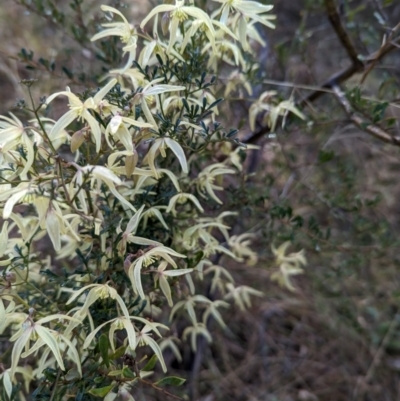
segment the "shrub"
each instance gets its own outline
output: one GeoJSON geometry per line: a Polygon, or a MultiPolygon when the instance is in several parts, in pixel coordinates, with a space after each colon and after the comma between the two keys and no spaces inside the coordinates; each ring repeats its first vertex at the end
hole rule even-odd
{"type": "MultiPolygon", "coordinates": [[[[219,5],[210,15],[193,4],[179,0],[155,7],[138,27],[131,24],[118,9],[102,5],[108,21],[91,40],[125,55],[126,61],[122,68],[111,70],[102,78],[100,88],[74,93],[70,88],[36,100],[32,93],[33,80],[23,80],[30,102],[19,101],[19,115],[0,116],[1,173],[0,206],[4,220],[0,236],[0,264],[3,268],[0,301],[0,332],[9,335],[10,347],[3,356],[3,399],[22,399],[34,381],[34,399],[91,399],[95,397],[133,399],[134,387],[140,384],[158,389],[165,384],[180,385],[185,379],[163,376],[148,382],[158,361],[164,373],[168,370],[162,353],[168,348],[180,362],[179,342],[187,340],[196,352],[198,337],[213,341],[207,324],[211,318],[225,329],[222,311],[232,302],[242,310],[250,306],[250,297],[262,294],[251,287],[237,285],[221,259],[230,258],[242,263],[255,263],[257,256],[250,248],[251,234],[229,235],[229,221],[242,218],[224,206],[226,181],[246,178],[241,169],[246,149],[235,137],[239,130],[226,128],[217,121],[222,91],[229,93],[237,88],[223,85],[221,76],[228,73],[250,91],[248,80],[255,70],[250,42],[264,44],[254,24],[260,23],[272,28],[271,6],[249,1],[218,1],[219,5]],[[68,98],[68,110],[55,121],[46,115],[57,97],[68,98]]],[[[303,118],[291,101],[275,102],[273,93],[263,94],[250,110],[252,125],[258,114],[264,113],[266,121],[274,127],[278,116],[290,111],[303,118]]],[[[290,287],[289,274],[298,274],[305,257],[295,253],[276,278],[290,287]]],[[[275,252],[285,262],[285,245],[275,252]]]]}

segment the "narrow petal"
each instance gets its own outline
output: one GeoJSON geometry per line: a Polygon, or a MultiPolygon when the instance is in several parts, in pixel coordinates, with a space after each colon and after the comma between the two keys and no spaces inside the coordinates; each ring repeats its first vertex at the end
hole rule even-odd
{"type": "Polygon", "coordinates": [[[28,189],[24,189],[12,195],[6,202],[4,206],[3,214],[3,218],[5,219],[9,218],[15,205],[15,204],[19,202],[21,198],[23,198],[29,191],[28,189]]]}
{"type": "Polygon", "coordinates": [[[13,379],[16,369],[18,363],[23,349],[28,342],[32,333],[32,327],[27,328],[17,340],[14,345],[11,356],[11,364],[10,373],[11,379],[13,379]]]}
{"type": "Polygon", "coordinates": [[[93,98],[96,105],[100,102],[109,91],[114,87],[117,82],[117,80],[118,79],[114,78],[108,82],[101,90],[99,90],[93,98]]]}
{"type": "Polygon", "coordinates": [[[175,141],[170,138],[164,138],[165,142],[168,146],[171,149],[178,159],[182,168],[182,170],[186,175],[188,172],[188,167],[185,154],[183,150],[183,149],[179,143],[175,141]]]}
{"type": "Polygon", "coordinates": [[[159,285],[161,290],[167,299],[168,303],[168,304],[171,308],[173,305],[170,286],[167,280],[164,276],[165,275],[161,275],[159,278],[159,285]]]}
{"type": "Polygon", "coordinates": [[[77,118],[77,115],[75,111],[71,110],[70,110],[62,116],[56,123],[52,128],[50,135],[54,137],[55,136],[56,136],[69,125],[77,118]]]}
{"type": "Polygon", "coordinates": [[[175,9],[175,5],[171,5],[163,4],[165,5],[160,5],[154,8],[141,23],[140,26],[141,29],[145,28],[144,27],[150,19],[158,13],[163,13],[167,12],[172,11],[175,9]]]}

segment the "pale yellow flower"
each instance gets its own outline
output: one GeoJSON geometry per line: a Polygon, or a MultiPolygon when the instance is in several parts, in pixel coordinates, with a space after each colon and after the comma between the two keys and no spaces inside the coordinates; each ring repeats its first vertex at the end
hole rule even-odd
{"type": "Polygon", "coordinates": [[[218,307],[228,308],[229,304],[228,303],[221,300],[215,300],[207,306],[206,310],[204,311],[202,319],[205,326],[207,325],[208,320],[210,316],[213,316],[214,318],[221,327],[223,330],[227,327],[221,316],[220,312],[218,311],[218,307]]]}
{"type": "Polygon", "coordinates": [[[204,271],[205,276],[212,273],[214,274],[211,283],[210,292],[213,293],[218,289],[220,293],[225,294],[225,286],[226,282],[234,283],[234,279],[227,269],[221,266],[217,265],[211,265],[204,271]]]}
{"type": "Polygon", "coordinates": [[[151,112],[147,102],[154,96],[157,95],[187,89],[183,86],[164,84],[158,84],[165,79],[163,78],[159,78],[149,83],[138,93],[134,96],[133,101],[134,104],[140,104],[143,112],[147,120],[153,127],[153,129],[157,131],[158,126],[151,112]]]}
{"type": "Polygon", "coordinates": [[[252,266],[257,262],[258,258],[257,253],[250,249],[250,243],[251,243],[250,239],[256,235],[249,233],[245,233],[240,235],[235,236],[231,236],[228,241],[228,244],[232,251],[238,259],[238,260],[242,262],[246,259],[248,265],[252,266]]]}
{"type": "Polygon", "coordinates": [[[11,118],[4,116],[0,116],[0,145],[1,153],[5,153],[21,144],[26,151],[26,160],[19,155],[19,159],[24,168],[18,172],[18,176],[25,177],[34,162],[34,143],[37,143],[41,141],[40,135],[34,135],[34,131],[25,127],[23,123],[14,115],[10,112],[11,118]],[[32,136],[33,142],[31,139],[32,136]]]}
{"type": "Polygon", "coordinates": [[[159,179],[158,171],[155,165],[155,160],[158,154],[160,153],[162,157],[166,158],[166,148],[170,148],[177,158],[181,166],[183,172],[186,174],[188,173],[188,167],[186,157],[184,152],[180,144],[174,140],[168,137],[163,137],[155,139],[144,160],[144,163],[147,163],[153,172],[155,177],[159,179]]]}
{"type": "Polygon", "coordinates": [[[203,214],[204,210],[201,205],[197,198],[193,195],[188,193],[179,193],[175,195],[170,199],[166,213],[171,213],[171,211],[174,216],[176,216],[176,204],[184,204],[189,200],[196,206],[198,210],[203,214]]]}
{"type": "Polygon", "coordinates": [[[158,327],[163,328],[161,329],[169,330],[168,327],[159,323],[147,322],[141,330],[137,334],[136,332],[137,338],[137,345],[142,346],[148,345],[153,351],[157,356],[158,359],[161,364],[163,371],[166,372],[167,370],[160,346],[157,343],[151,336],[151,330],[155,333],[160,337],[162,337],[160,333],[157,328],[158,327]]]}
{"type": "Polygon", "coordinates": [[[291,112],[300,118],[304,120],[306,118],[304,114],[299,111],[294,104],[293,100],[286,100],[276,104],[273,99],[276,95],[276,91],[268,91],[262,93],[257,101],[252,104],[249,109],[249,121],[251,130],[254,131],[255,129],[255,124],[257,115],[264,112],[263,124],[268,124],[272,131],[274,131],[277,123],[280,116],[285,116],[289,112],[291,112]]]}
{"type": "Polygon", "coordinates": [[[235,172],[234,170],[227,168],[224,164],[220,163],[216,163],[210,165],[205,168],[200,172],[196,181],[196,185],[200,195],[206,199],[207,195],[220,205],[222,202],[216,195],[214,191],[217,190],[223,190],[223,187],[215,185],[213,184],[218,176],[228,174],[234,174],[235,172]]]}
{"type": "Polygon", "coordinates": [[[197,323],[193,326],[190,326],[185,329],[182,336],[184,341],[189,334],[191,337],[191,346],[193,351],[196,352],[197,350],[197,336],[202,336],[206,339],[208,343],[212,343],[212,338],[210,333],[204,323],[197,323]]]}
{"type": "Polygon", "coordinates": [[[177,39],[177,36],[179,25],[185,21],[190,17],[194,18],[196,20],[204,22],[212,35],[215,36],[215,32],[210,17],[202,10],[192,5],[190,6],[185,6],[185,0],[176,0],[175,5],[167,4],[160,5],[154,8],[141,23],[140,27],[143,29],[149,20],[159,13],[170,13],[170,24],[169,31],[170,33],[169,44],[167,52],[171,50],[177,39]]]}
{"type": "Polygon", "coordinates": [[[111,150],[113,147],[109,141],[109,134],[113,137],[116,142],[118,141],[121,142],[127,151],[133,152],[134,150],[132,139],[132,134],[129,130],[130,126],[133,126],[137,128],[151,128],[154,126],[151,124],[139,121],[117,114],[112,117],[107,127],[105,132],[105,136],[111,150]]]}
{"type": "Polygon", "coordinates": [[[174,277],[191,273],[194,269],[185,269],[165,270],[169,263],[163,260],[158,267],[155,276],[155,284],[159,283],[159,287],[167,299],[169,306],[173,307],[173,303],[172,299],[170,286],[168,282],[167,277],[174,277]]]}
{"type": "Polygon", "coordinates": [[[52,128],[51,135],[56,135],[75,120],[87,122],[91,130],[96,147],[96,152],[99,153],[101,146],[101,129],[99,124],[89,110],[98,111],[104,97],[112,88],[116,84],[117,80],[113,78],[107,85],[97,92],[95,96],[87,99],[83,103],[75,93],[74,95],[68,87],[66,91],[54,93],[45,100],[47,105],[58,96],[62,95],[67,97],[69,100],[69,108],[70,110],[61,117],[52,128]]]}
{"type": "Polygon", "coordinates": [[[117,228],[117,234],[122,233],[122,236],[121,240],[118,244],[117,247],[121,255],[123,255],[126,253],[126,249],[127,243],[133,243],[138,245],[151,246],[163,246],[160,242],[141,237],[135,236],[145,205],[142,205],[141,207],[134,215],[129,221],[123,234],[121,227],[122,219],[117,228]]]}
{"type": "Polygon", "coordinates": [[[101,8],[103,11],[118,15],[122,20],[122,22],[114,22],[101,24],[103,28],[108,28],[98,33],[91,38],[91,41],[95,41],[103,38],[109,36],[118,36],[124,45],[123,50],[125,55],[127,52],[129,55],[126,65],[124,69],[129,68],[136,56],[137,42],[137,33],[133,25],[130,24],[122,13],[116,9],[110,6],[102,5],[101,8]]]}
{"type": "Polygon", "coordinates": [[[211,300],[202,295],[196,295],[187,297],[187,299],[177,302],[171,311],[169,319],[172,321],[174,316],[177,311],[181,309],[186,310],[191,321],[193,325],[198,324],[196,316],[195,307],[196,303],[208,305],[212,302],[211,300]]]}
{"type": "Polygon", "coordinates": [[[251,307],[251,302],[250,295],[262,297],[265,294],[253,288],[244,285],[236,287],[231,283],[227,283],[225,288],[229,291],[224,297],[225,300],[233,299],[235,303],[239,308],[240,310],[245,311],[246,309],[251,307]]]}
{"type": "Polygon", "coordinates": [[[74,292],[70,299],[68,300],[67,305],[71,303],[77,299],[86,291],[90,289],[87,295],[83,306],[79,308],[79,314],[83,319],[88,313],[89,309],[92,304],[98,300],[110,298],[116,301],[125,317],[129,318],[129,313],[125,303],[122,298],[114,288],[107,284],[90,284],[74,292]]]}
{"type": "Polygon", "coordinates": [[[141,255],[129,266],[127,273],[131,281],[132,287],[135,293],[139,294],[142,299],[145,299],[145,295],[143,289],[141,279],[141,271],[143,267],[147,267],[151,265],[160,259],[163,259],[173,266],[175,268],[177,268],[176,262],[170,256],[185,258],[187,257],[179,253],[170,248],[163,246],[157,246],[152,248],[147,251],[141,251],[141,255]]]}
{"type": "Polygon", "coordinates": [[[290,245],[289,240],[277,248],[272,245],[272,251],[276,258],[276,263],[279,267],[279,270],[271,274],[271,279],[276,281],[282,286],[292,291],[296,290],[295,289],[290,280],[292,276],[304,273],[303,272],[302,266],[306,265],[307,261],[304,255],[304,249],[296,253],[285,254],[287,249],[290,245]]]}
{"type": "MultiPolygon", "coordinates": [[[[265,15],[264,13],[271,11],[274,7],[271,5],[265,5],[258,2],[246,0],[213,0],[222,4],[221,8],[215,14],[221,14],[220,21],[222,23],[227,24],[228,22],[229,13],[232,11],[240,15],[246,23],[246,18],[256,21],[270,28],[275,28],[274,24],[269,21],[275,19],[275,16],[271,15],[265,15]]],[[[240,41],[242,38],[240,35],[240,41]]]]}
{"type": "Polygon", "coordinates": [[[79,356],[74,346],[68,338],[53,330],[42,325],[53,320],[68,320],[80,322],[79,320],[66,315],[58,314],[50,315],[36,321],[32,319],[33,310],[30,314],[22,326],[20,330],[11,337],[10,341],[15,342],[12,350],[10,376],[12,380],[17,370],[17,365],[21,356],[26,357],[43,346],[47,346],[50,349],[54,356],[60,369],[65,370],[65,366],[61,352],[61,347],[59,340],[65,343],[69,348],[73,350],[74,360],[78,367],[78,369],[81,369],[79,356]],[[30,345],[30,341],[36,341],[31,347],[30,345]],[[23,354],[22,351],[25,347],[25,351],[23,354]]]}

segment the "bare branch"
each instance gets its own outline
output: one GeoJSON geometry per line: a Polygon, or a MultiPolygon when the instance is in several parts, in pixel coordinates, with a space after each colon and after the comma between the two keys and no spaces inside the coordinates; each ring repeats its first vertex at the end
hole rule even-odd
{"type": "MultiPolygon", "coordinates": [[[[380,61],[389,53],[400,46],[400,37],[399,39],[384,43],[378,50],[372,53],[365,58],[366,62],[364,65],[357,65],[353,64],[346,68],[339,71],[334,74],[324,83],[317,89],[315,90],[309,95],[296,104],[300,107],[304,107],[307,103],[314,101],[326,93],[335,86],[345,81],[357,73],[361,72],[377,62],[380,61]]],[[[262,137],[270,131],[269,126],[264,126],[244,140],[245,143],[255,143],[262,137]]]]}
{"type": "Polygon", "coordinates": [[[325,0],[325,4],[330,22],[336,33],[340,41],[346,50],[351,60],[353,65],[361,67],[363,66],[363,62],[358,58],[358,54],[348,34],[342,25],[341,18],[337,10],[335,0],[325,0]]]}
{"type": "Polygon", "coordinates": [[[351,121],[362,130],[383,142],[390,143],[400,147],[400,136],[393,136],[388,133],[381,128],[362,118],[354,112],[344,93],[338,85],[334,85],[333,88],[335,95],[351,121]]]}

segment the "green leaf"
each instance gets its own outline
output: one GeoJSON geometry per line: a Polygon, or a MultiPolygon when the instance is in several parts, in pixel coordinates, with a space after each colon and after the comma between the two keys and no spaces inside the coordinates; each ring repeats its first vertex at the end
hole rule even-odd
{"type": "Polygon", "coordinates": [[[328,151],[320,150],[319,153],[318,158],[319,162],[324,163],[331,161],[334,158],[335,154],[333,151],[328,151]]]}
{"type": "Polygon", "coordinates": [[[111,385],[100,388],[92,389],[88,391],[88,393],[94,396],[99,397],[104,397],[113,389],[114,385],[113,384],[111,385]]]}
{"type": "Polygon", "coordinates": [[[170,376],[162,379],[155,383],[155,385],[159,386],[163,386],[167,385],[172,386],[180,386],[187,380],[182,378],[174,376],[170,376]]]}
{"type": "Polygon", "coordinates": [[[154,368],[157,361],[158,360],[157,355],[154,354],[149,360],[142,370],[143,371],[152,371],[154,368]]]}
{"type": "Polygon", "coordinates": [[[100,353],[102,357],[103,361],[107,367],[108,368],[110,364],[109,361],[109,357],[108,353],[109,347],[109,341],[107,336],[104,332],[99,338],[99,347],[100,353]]]}
{"type": "Polygon", "coordinates": [[[62,69],[62,71],[66,74],[69,79],[73,79],[74,75],[73,72],[70,71],[67,67],[63,66],[62,69]]]}
{"type": "Polygon", "coordinates": [[[122,376],[126,378],[135,378],[136,376],[134,372],[127,367],[124,367],[122,371],[122,376]]]}
{"type": "Polygon", "coordinates": [[[115,360],[123,356],[125,353],[127,346],[121,346],[121,347],[117,349],[114,353],[109,356],[109,359],[114,360],[115,360]]]}

